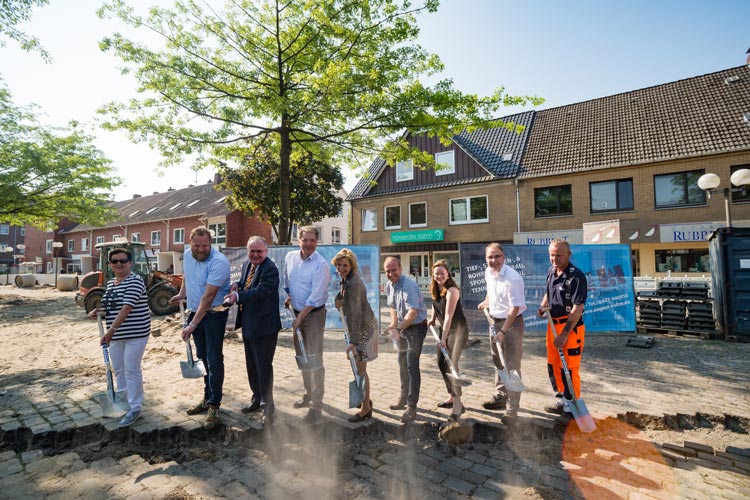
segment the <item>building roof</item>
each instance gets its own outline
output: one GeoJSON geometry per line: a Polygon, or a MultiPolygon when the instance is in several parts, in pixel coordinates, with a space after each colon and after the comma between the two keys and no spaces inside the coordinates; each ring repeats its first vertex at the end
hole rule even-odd
{"type": "Polygon", "coordinates": [[[746,65],[704,75],[606,97],[539,111],[536,114],[527,145],[519,177],[530,178],[557,174],[641,164],[740,150],[750,149],[750,113],[750,86],[750,70],[746,65]]]}
{"type": "MultiPolygon", "coordinates": [[[[529,135],[535,111],[530,111],[500,118],[506,123],[513,123],[524,127],[523,131],[519,133],[502,127],[490,129],[481,129],[470,132],[463,132],[453,137],[453,143],[487,171],[487,176],[431,183],[426,185],[404,187],[392,190],[376,193],[380,196],[441,187],[445,187],[500,179],[515,178],[518,174],[523,156],[524,148],[529,135]]],[[[387,166],[383,158],[377,157],[368,168],[367,172],[354,187],[347,200],[359,199],[367,196],[373,184],[372,180],[377,181],[387,166]]]]}
{"type": "Polygon", "coordinates": [[[120,215],[117,219],[103,226],[94,226],[79,224],[61,231],[67,233],[79,231],[85,231],[99,227],[113,227],[182,218],[193,217],[212,217],[228,215],[231,211],[227,207],[225,201],[228,192],[223,190],[216,190],[214,183],[208,182],[207,184],[140,197],[135,197],[129,200],[112,202],[112,206],[117,209],[120,215]]]}

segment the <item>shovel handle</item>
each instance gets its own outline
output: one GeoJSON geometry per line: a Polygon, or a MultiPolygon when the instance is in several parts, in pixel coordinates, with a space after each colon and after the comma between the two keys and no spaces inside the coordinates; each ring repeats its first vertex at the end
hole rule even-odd
{"type": "Polygon", "coordinates": [[[100,337],[100,339],[104,337],[105,336],[105,332],[103,322],[103,316],[101,312],[97,312],[97,321],[100,337]]]}
{"type": "Polygon", "coordinates": [[[185,305],[183,299],[179,301],[179,306],[181,317],[181,322],[184,329],[187,325],[186,324],[185,305]]]}
{"type": "Polygon", "coordinates": [[[448,366],[454,378],[460,378],[450,358],[450,356],[446,348],[442,345],[442,341],[434,325],[430,325],[430,330],[437,342],[438,346],[441,351],[448,366]]]}
{"type": "MultiPolygon", "coordinates": [[[[569,387],[571,391],[573,391],[573,387],[571,378],[570,374],[565,357],[564,353],[563,348],[558,348],[558,353],[561,360],[561,364],[569,387]]],[[[554,321],[549,308],[546,308],[544,311],[547,317],[553,336],[557,337],[557,330],[556,332],[554,321]]],[[[575,400],[575,394],[572,394],[573,399],[575,400]]]]}

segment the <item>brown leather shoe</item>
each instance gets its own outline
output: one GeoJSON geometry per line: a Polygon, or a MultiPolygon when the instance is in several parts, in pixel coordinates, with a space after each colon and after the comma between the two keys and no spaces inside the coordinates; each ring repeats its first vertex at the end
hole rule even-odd
{"type": "Polygon", "coordinates": [[[406,407],[407,402],[406,398],[402,397],[398,397],[400,398],[393,403],[388,407],[392,410],[398,410],[405,409],[406,407]]]}
{"type": "Polygon", "coordinates": [[[297,409],[310,406],[310,396],[306,393],[301,399],[293,403],[293,408],[297,409]]]}
{"type": "Polygon", "coordinates": [[[200,403],[199,403],[195,406],[189,409],[188,409],[186,413],[191,416],[200,414],[204,413],[208,411],[208,407],[207,403],[205,399],[202,399],[200,403]]]}
{"type": "Polygon", "coordinates": [[[409,407],[402,416],[401,418],[401,422],[403,423],[407,423],[411,422],[416,419],[417,413],[416,408],[413,408],[409,407]]]}
{"type": "Polygon", "coordinates": [[[219,421],[219,407],[209,406],[208,409],[208,413],[206,421],[203,427],[208,430],[212,429],[218,425],[219,421]]]}

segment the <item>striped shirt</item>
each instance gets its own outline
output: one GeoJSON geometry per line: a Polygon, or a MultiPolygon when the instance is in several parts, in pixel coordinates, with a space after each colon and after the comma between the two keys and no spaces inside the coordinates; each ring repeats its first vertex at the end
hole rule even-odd
{"type": "Polygon", "coordinates": [[[145,282],[137,274],[131,273],[122,282],[116,283],[114,278],[108,282],[101,304],[106,308],[106,323],[109,328],[124,305],[129,305],[133,308],[113,336],[111,340],[121,340],[131,338],[147,337],[150,333],[151,325],[145,282]]]}

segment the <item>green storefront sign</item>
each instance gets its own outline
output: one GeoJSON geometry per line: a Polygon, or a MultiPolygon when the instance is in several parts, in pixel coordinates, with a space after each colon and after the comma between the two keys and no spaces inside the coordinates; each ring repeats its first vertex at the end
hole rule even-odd
{"type": "Polygon", "coordinates": [[[391,243],[414,243],[427,242],[444,241],[444,229],[428,229],[426,230],[404,231],[391,233],[390,240],[391,238],[391,243]]]}

